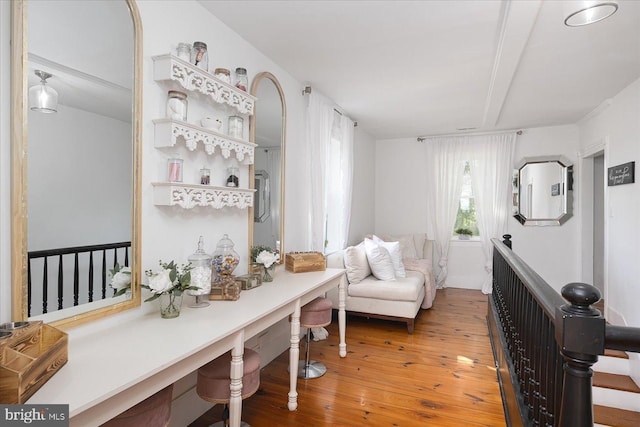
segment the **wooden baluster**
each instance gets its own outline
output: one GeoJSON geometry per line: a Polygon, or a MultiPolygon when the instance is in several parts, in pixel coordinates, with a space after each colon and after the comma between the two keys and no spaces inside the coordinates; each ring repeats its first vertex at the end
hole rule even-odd
{"type": "Polygon", "coordinates": [[[61,254],[59,255],[58,278],[58,310],[62,309],[63,307],[64,282],[63,275],[63,255],[61,254]]]}
{"type": "Polygon", "coordinates": [[[79,303],[79,265],[78,261],[79,261],[78,253],[76,252],[74,256],[74,274],[73,278],[74,302],[74,306],[77,306],[79,303]]]}
{"type": "Polygon", "coordinates": [[[102,299],[106,298],[106,250],[103,250],[102,262],[101,279],[102,299]]]}
{"type": "Polygon", "coordinates": [[[89,273],[88,282],[88,302],[93,302],[94,279],[94,270],[93,255],[93,251],[89,251],[89,268],[88,275],[89,273]]]}

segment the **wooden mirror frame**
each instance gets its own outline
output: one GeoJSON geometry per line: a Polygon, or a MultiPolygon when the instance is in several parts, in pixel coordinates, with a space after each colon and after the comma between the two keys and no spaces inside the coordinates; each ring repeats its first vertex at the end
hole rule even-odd
{"type": "MultiPolygon", "coordinates": [[[[12,0],[11,31],[12,35],[11,52],[11,153],[12,170],[11,174],[12,258],[12,321],[24,321],[28,319],[27,270],[28,233],[27,226],[27,133],[28,97],[27,0],[12,0]]],[[[133,185],[131,251],[131,300],[96,309],[51,322],[54,326],[65,329],[139,306],[141,298],[140,291],[141,274],[140,261],[141,181],[141,90],[142,26],[139,12],[134,0],[123,0],[129,8],[133,24],[134,47],[132,104],[132,175],[133,185]]]]}
{"type": "MultiPolygon", "coordinates": [[[[271,72],[261,72],[256,75],[252,82],[250,90],[251,95],[256,96],[259,83],[265,79],[271,80],[277,90],[281,100],[282,116],[281,129],[282,127],[281,142],[281,170],[280,175],[281,180],[280,221],[280,264],[284,263],[284,245],[285,231],[284,227],[285,211],[285,187],[286,183],[285,179],[286,161],[286,105],[284,92],[277,78],[271,72]]],[[[254,235],[254,208],[252,204],[248,211],[248,237],[249,261],[251,264],[251,248],[253,247],[254,235]]],[[[258,99],[255,106],[254,114],[250,116],[250,142],[255,143],[256,131],[256,116],[260,107],[260,100],[258,99]]],[[[249,166],[249,180],[251,189],[255,189],[255,164],[249,166]]]]}

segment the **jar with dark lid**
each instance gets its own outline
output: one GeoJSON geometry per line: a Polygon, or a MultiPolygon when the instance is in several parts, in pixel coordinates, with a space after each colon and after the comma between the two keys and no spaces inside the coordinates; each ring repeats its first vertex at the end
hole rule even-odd
{"type": "Polygon", "coordinates": [[[208,58],[207,45],[203,42],[197,41],[193,43],[193,47],[191,53],[191,63],[204,70],[208,72],[208,58]]]}
{"type": "Polygon", "coordinates": [[[248,83],[247,72],[245,68],[236,68],[235,73],[235,86],[240,89],[244,91],[247,91],[248,83]]]}

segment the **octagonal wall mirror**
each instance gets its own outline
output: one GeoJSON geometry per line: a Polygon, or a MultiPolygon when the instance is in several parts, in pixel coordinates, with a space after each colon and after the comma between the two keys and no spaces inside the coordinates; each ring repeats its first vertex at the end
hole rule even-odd
{"type": "Polygon", "coordinates": [[[142,26],[135,0],[119,0],[95,2],[14,0],[12,4],[12,256],[12,320],[18,321],[38,319],[64,329],[140,305],[140,114],[142,26]],[[131,269],[131,287],[119,293],[109,285],[115,264],[131,269]],[[56,103],[46,103],[46,113],[38,109],[33,94],[40,91],[42,74],[48,75],[45,85],[59,95],[56,103]]]}
{"type": "Polygon", "coordinates": [[[524,158],[518,169],[514,170],[513,183],[513,202],[514,216],[521,224],[529,226],[546,226],[561,225],[572,216],[573,167],[568,160],[562,157],[524,158]]]}
{"type": "MultiPolygon", "coordinates": [[[[257,97],[254,114],[250,119],[250,140],[258,145],[255,149],[255,163],[250,168],[250,180],[256,190],[254,204],[249,213],[249,250],[254,246],[264,246],[284,252],[285,149],[286,145],[286,107],[284,93],[278,79],[272,74],[268,72],[262,72],[255,76],[251,86],[251,94],[257,97]]],[[[281,264],[285,257],[281,257],[281,264]]]]}

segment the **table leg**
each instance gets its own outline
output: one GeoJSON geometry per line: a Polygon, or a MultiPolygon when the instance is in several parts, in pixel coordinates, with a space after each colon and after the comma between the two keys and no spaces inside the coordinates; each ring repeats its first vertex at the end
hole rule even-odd
{"type": "Polygon", "coordinates": [[[346,287],[345,280],[340,280],[339,287],[339,304],[338,311],[339,333],[340,337],[339,348],[339,353],[340,357],[346,357],[347,353],[346,348],[346,314],[345,310],[346,302],[346,287]]]}
{"type": "Polygon", "coordinates": [[[229,422],[231,427],[241,427],[242,400],[241,395],[242,388],[243,366],[244,340],[244,331],[241,331],[236,338],[232,352],[232,357],[230,367],[230,389],[231,391],[229,405],[229,422]]]}
{"type": "Polygon", "coordinates": [[[296,302],[294,311],[291,317],[290,360],[289,370],[290,376],[290,391],[288,395],[288,407],[290,411],[294,411],[298,408],[297,399],[298,394],[296,389],[297,385],[297,378],[299,359],[300,325],[300,318],[301,308],[300,301],[299,298],[296,302]]]}

